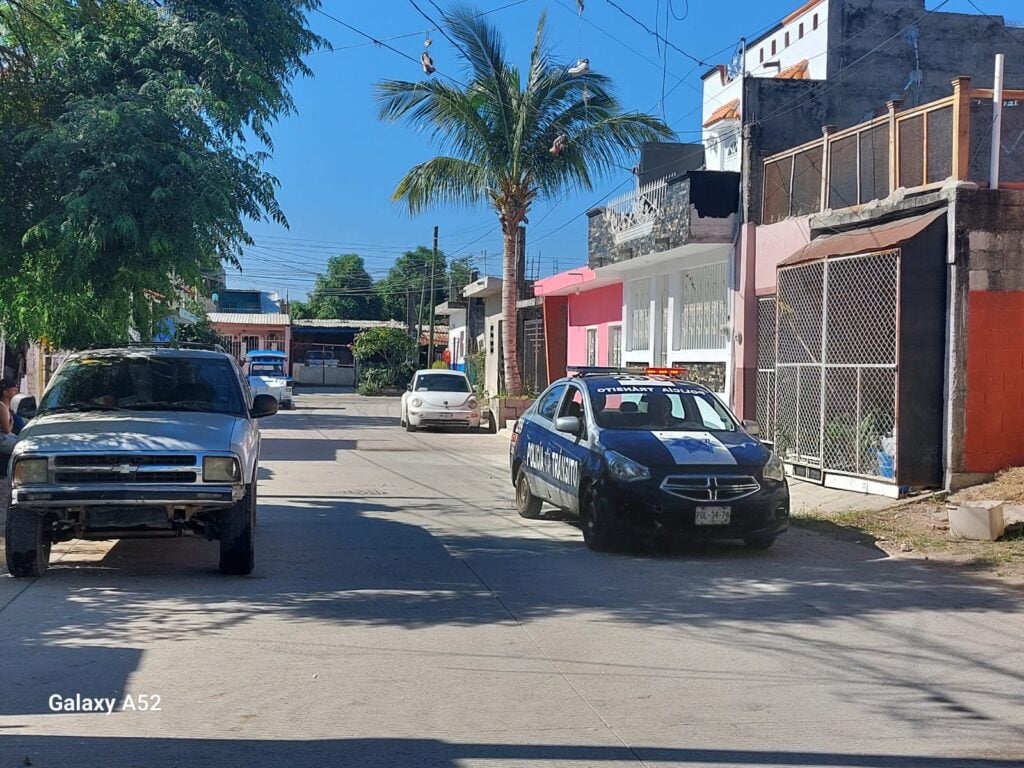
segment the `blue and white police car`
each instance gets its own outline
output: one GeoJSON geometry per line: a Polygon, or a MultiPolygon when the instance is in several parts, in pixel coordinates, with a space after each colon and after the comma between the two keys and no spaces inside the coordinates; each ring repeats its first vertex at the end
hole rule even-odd
{"type": "Polygon", "coordinates": [[[549,386],[517,423],[511,439],[511,474],[520,516],[538,518],[544,501],[579,516],[586,546],[597,551],[613,549],[628,537],[668,538],[686,541],[741,539],[751,548],[767,549],[788,526],[790,499],[783,463],[744,427],[709,389],[683,380],[678,369],[622,370],[586,368],[549,386]]]}

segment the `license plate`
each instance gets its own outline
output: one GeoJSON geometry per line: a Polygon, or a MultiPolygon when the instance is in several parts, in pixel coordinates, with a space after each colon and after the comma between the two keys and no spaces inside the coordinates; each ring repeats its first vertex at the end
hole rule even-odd
{"type": "Polygon", "coordinates": [[[729,525],[731,517],[731,507],[697,507],[695,521],[696,525],[729,525]]]}
{"type": "Polygon", "coordinates": [[[444,412],[439,414],[439,415],[442,420],[449,419],[453,419],[453,414],[444,412]]]}

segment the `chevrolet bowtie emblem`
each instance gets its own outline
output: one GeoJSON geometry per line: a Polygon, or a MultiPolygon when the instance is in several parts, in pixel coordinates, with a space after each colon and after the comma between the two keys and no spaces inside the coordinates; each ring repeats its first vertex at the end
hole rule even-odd
{"type": "Polygon", "coordinates": [[[127,464],[123,464],[115,467],[112,469],[117,473],[123,475],[127,475],[132,473],[135,468],[131,465],[127,464]]]}

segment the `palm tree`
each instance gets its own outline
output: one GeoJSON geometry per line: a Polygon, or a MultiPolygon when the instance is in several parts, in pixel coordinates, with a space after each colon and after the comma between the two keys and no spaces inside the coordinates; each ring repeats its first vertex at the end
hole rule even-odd
{"type": "Polygon", "coordinates": [[[411,168],[398,184],[391,199],[405,202],[413,215],[434,204],[476,205],[485,202],[495,209],[503,236],[503,282],[502,305],[505,385],[510,394],[521,394],[522,386],[517,354],[516,311],[518,272],[517,245],[520,225],[527,223],[531,204],[542,199],[551,199],[570,189],[591,190],[594,178],[619,167],[618,160],[637,151],[642,143],[670,138],[674,133],[659,119],[642,113],[624,113],[607,77],[593,72],[574,74],[553,56],[545,40],[545,14],[540,17],[525,83],[518,68],[509,63],[498,30],[470,6],[458,4],[443,19],[463,61],[468,84],[452,83],[438,77],[417,82],[386,80],[378,83],[376,96],[382,121],[403,121],[430,133],[446,153],[411,168]]]}

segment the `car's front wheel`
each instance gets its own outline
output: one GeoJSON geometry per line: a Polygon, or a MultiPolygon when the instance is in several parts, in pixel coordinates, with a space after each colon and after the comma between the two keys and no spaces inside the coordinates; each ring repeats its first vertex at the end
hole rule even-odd
{"type": "Polygon", "coordinates": [[[45,529],[44,518],[33,511],[13,506],[8,510],[5,532],[7,568],[13,577],[39,577],[47,570],[51,548],[51,541],[45,529]]]}
{"type": "Polygon", "coordinates": [[[535,519],[541,516],[542,500],[532,494],[527,473],[522,469],[520,469],[516,481],[516,504],[517,510],[520,516],[527,519],[535,519]]]}
{"type": "Polygon", "coordinates": [[[588,487],[582,495],[580,509],[580,521],[585,544],[592,551],[605,552],[615,550],[616,542],[614,532],[611,527],[606,503],[599,496],[593,487],[588,487]]]}
{"type": "Polygon", "coordinates": [[[407,432],[412,433],[417,431],[417,427],[411,423],[410,418],[407,413],[403,419],[403,426],[407,432]]]}
{"type": "Polygon", "coordinates": [[[255,481],[247,490],[242,500],[220,512],[220,572],[230,575],[247,575],[254,569],[254,560],[256,500],[255,481]]]}

